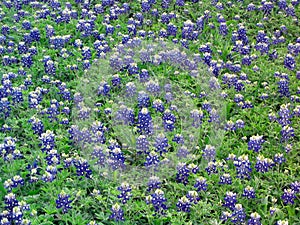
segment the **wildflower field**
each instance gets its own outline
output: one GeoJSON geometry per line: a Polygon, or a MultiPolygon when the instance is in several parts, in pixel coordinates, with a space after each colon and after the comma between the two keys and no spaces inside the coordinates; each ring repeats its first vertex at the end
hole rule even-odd
{"type": "Polygon", "coordinates": [[[215,225],[219,224],[276,225],[300,225],[300,0],[272,0],[268,1],[232,0],[145,0],[133,1],[99,0],[1,0],[0,6],[0,225],[102,225],[107,224],[148,225],[215,225]]]}

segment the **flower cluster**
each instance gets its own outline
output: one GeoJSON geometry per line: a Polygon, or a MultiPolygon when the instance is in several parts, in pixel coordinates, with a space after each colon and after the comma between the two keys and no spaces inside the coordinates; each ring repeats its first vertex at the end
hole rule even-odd
{"type": "Polygon", "coordinates": [[[131,187],[127,182],[123,182],[117,189],[120,191],[120,195],[119,193],[118,197],[123,204],[124,204],[129,200],[131,196],[131,192],[132,188],[131,187]]]}
{"type": "Polygon", "coordinates": [[[156,213],[164,214],[164,211],[168,208],[166,204],[165,204],[167,200],[164,195],[164,192],[160,189],[156,189],[156,191],[152,194],[151,195],[146,197],[146,203],[148,204],[152,204],[154,208],[156,213]]]}
{"type": "Polygon", "coordinates": [[[70,195],[69,195],[63,191],[61,191],[59,195],[58,193],[58,197],[56,201],[56,206],[58,209],[62,208],[62,212],[65,213],[66,213],[72,208],[70,204],[72,203],[72,200],[70,199],[70,195]]]}

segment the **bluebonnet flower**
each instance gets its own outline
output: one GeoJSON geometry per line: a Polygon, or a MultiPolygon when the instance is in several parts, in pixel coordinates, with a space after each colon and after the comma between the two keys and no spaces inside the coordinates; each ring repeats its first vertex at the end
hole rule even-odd
{"type": "Polygon", "coordinates": [[[93,220],[88,223],[85,225],[100,225],[98,224],[93,220]]]}
{"type": "Polygon", "coordinates": [[[50,25],[46,25],[45,30],[46,28],[46,37],[49,38],[55,35],[55,31],[53,27],[50,25]]]}
{"type": "Polygon", "coordinates": [[[23,54],[27,53],[28,49],[27,44],[26,46],[25,42],[19,42],[18,46],[18,50],[19,54],[23,54]]]}
{"type": "Polygon", "coordinates": [[[176,121],[176,119],[175,115],[171,113],[171,111],[167,109],[164,113],[162,117],[164,127],[165,131],[173,131],[175,129],[175,125],[174,125],[176,121]]]}
{"type": "Polygon", "coordinates": [[[219,184],[232,184],[232,179],[230,175],[231,174],[225,173],[221,176],[220,175],[220,179],[219,184]]]}
{"type": "Polygon", "coordinates": [[[82,177],[80,176],[84,176],[88,178],[91,178],[92,174],[92,169],[91,171],[90,166],[88,162],[88,161],[80,157],[76,157],[73,162],[73,164],[76,168],[76,172],[77,176],[82,177]]]}
{"type": "Polygon", "coordinates": [[[57,169],[56,165],[48,165],[45,170],[45,174],[43,175],[42,180],[44,180],[46,182],[52,182],[56,177],[58,171],[58,167],[57,169]],[[47,180],[48,179],[50,180],[47,180]]]}
{"type": "Polygon", "coordinates": [[[161,155],[164,153],[165,153],[169,150],[168,149],[169,146],[167,137],[162,133],[158,134],[158,135],[155,140],[154,147],[155,147],[155,151],[161,155]]]}
{"type": "Polygon", "coordinates": [[[21,176],[17,175],[15,176],[11,179],[6,180],[4,183],[4,187],[10,192],[12,189],[13,188],[17,188],[19,186],[23,186],[24,184],[24,180],[21,176]]]}
{"type": "Polygon", "coordinates": [[[139,69],[136,63],[130,63],[128,67],[129,76],[130,75],[138,74],[139,70],[139,69]]]}
{"type": "Polygon", "coordinates": [[[289,4],[285,9],[285,11],[288,16],[295,17],[296,15],[294,6],[291,4],[289,4]]]}
{"type": "Polygon", "coordinates": [[[139,78],[140,82],[145,82],[149,80],[150,76],[149,77],[149,73],[146,69],[142,69],[140,73],[139,74],[139,78]]]}
{"type": "Polygon", "coordinates": [[[155,151],[151,151],[147,157],[146,158],[146,162],[144,163],[145,167],[149,168],[153,167],[152,168],[154,167],[154,169],[157,167],[160,162],[159,157],[159,156],[155,151]]]}
{"type": "Polygon", "coordinates": [[[243,109],[253,108],[254,107],[252,103],[248,100],[247,100],[243,102],[241,102],[237,105],[239,106],[243,109]]]}
{"type": "Polygon", "coordinates": [[[206,179],[204,177],[200,177],[196,179],[196,182],[194,186],[197,190],[198,192],[205,191],[207,190],[207,186],[208,186],[206,182],[206,179]]]}
{"type": "Polygon", "coordinates": [[[297,117],[300,117],[300,106],[298,105],[294,107],[296,108],[293,109],[293,115],[297,117]]]}
{"type": "Polygon", "coordinates": [[[146,90],[153,95],[154,95],[154,96],[159,94],[161,90],[159,83],[155,81],[151,80],[149,80],[146,84],[146,90]]]}
{"type": "Polygon", "coordinates": [[[244,189],[242,196],[248,199],[252,199],[256,198],[255,191],[253,187],[248,186],[245,188],[244,189]]]}
{"type": "Polygon", "coordinates": [[[234,161],[234,165],[236,168],[237,178],[244,179],[250,179],[250,175],[252,171],[251,166],[250,160],[248,159],[248,155],[242,155],[235,159],[234,161]]]}
{"type": "Polygon", "coordinates": [[[66,157],[64,160],[64,168],[69,168],[73,163],[73,158],[71,157],[66,157]]]}
{"type": "Polygon", "coordinates": [[[291,152],[291,151],[293,147],[293,145],[291,144],[286,144],[284,147],[285,152],[287,153],[291,152]]]}
{"type": "Polygon", "coordinates": [[[296,182],[292,182],[290,185],[291,188],[295,193],[296,194],[300,193],[300,181],[294,181],[296,182]]]}
{"type": "Polygon", "coordinates": [[[12,211],[13,208],[19,205],[19,201],[16,198],[15,194],[11,193],[9,193],[3,198],[5,198],[4,202],[5,204],[5,208],[10,211],[12,211]]]}
{"type": "Polygon", "coordinates": [[[293,137],[295,136],[294,129],[288,125],[287,125],[283,127],[282,128],[280,132],[281,136],[281,141],[283,142],[287,141],[293,137]]]}
{"type": "Polygon", "coordinates": [[[40,35],[40,30],[39,32],[38,28],[32,28],[34,29],[30,30],[30,38],[34,41],[38,41],[36,42],[40,41],[41,36],[40,35]]]}
{"type": "Polygon", "coordinates": [[[91,59],[92,54],[91,56],[91,51],[89,47],[85,46],[84,46],[81,51],[82,57],[83,55],[83,60],[87,60],[91,59]]]}
{"type": "Polygon", "coordinates": [[[78,119],[82,120],[87,119],[90,117],[91,112],[91,108],[87,107],[82,104],[80,104],[80,107],[77,113],[78,119]]]}
{"type": "Polygon", "coordinates": [[[31,29],[31,25],[30,21],[26,20],[25,19],[22,23],[22,28],[26,30],[30,30],[31,29]]]}
{"type": "Polygon", "coordinates": [[[164,214],[164,211],[167,210],[168,207],[167,206],[165,203],[167,200],[164,195],[164,193],[161,189],[157,189],[151,196],[147,196],[146,199],[146,203],[148,204],[152,204],[154,208],[156,213],[163,214],[164,214]]]}
{"type": "Polygon", "coordinates": [[[285,205],[290,204],[292,204],[293,206],[294,202],[294,199],[296,199],[295,191],[292,189],[284,189],[284,193],[281,197],[281,198],[283,201],[285,205]]]}
{"type": "Polygon", "coordinates": [[[136,93],[136,87],[134,83],[132,82],[130,82],[126,84],[126,95],[129,97],[133,97],[136,93]]]}
{"type": "Polygon", "coordinates": [[[153,101],[152,108],[156,109],[157,112],[163,112],[165,108],[162,101],[159,99],[157,99],[153,101]]]}
{"type": "Polygon", "coordinates": [[[107,24],[106,27],[106,35],[112,35],[114,33],[115,29],[115,27],[109,24],[107,24]]]}
{"type": "Polygon", "coordinates": [[[216,155],[216,151],[215,147],[210,145],[206,145],[203,151],[203,155],[202,155],[205,160],[212,160],[214,159],[216,155]]]}
{"type": "Polygon", "coordinates": [[[19,224],[26,225],[24,224],[30,225],[30,223],[27,219],[23,219],[24,211],[30,210],[30,209],[29,205],[25,202],[23,201],[19,202],[16,198],[16,196],[12,193],[10,193],[5,196],[4,204],[5,202],[5,209],[0,215],[0,223],[3,224],[7,225],[12,224],[19,224]]]}
{"type": "Polygon", "coordinates": [[[290,54],[287,54],[284,60],[284,65],[287,69],[292,70],[294,70],[296,66],[296,62],[294,57],[290,54]]]}
{"type": "Polygon", "coordinates": [[[230,217],[231,219],[231,213],[229,212],[222,211],[222,213],[220,217],[221,222],[222,221],[227,221],[230,217]]]}
{"type": "Polygon", "coordinates": [[[279,124],[283,127],[288,125],[291,124],[291,123],[292,114],[290,108],[290,104],[284,104],[280,106],[280,109],[278,113],[279,117],[277,120],[279,124]]]}
{"type": "Polygon", "coordinates": [[[197,128],[202,124],[202,120],[204,117],[204,115],[201,109],[200,110],[196,109],[192,110],[190,113],[190,117],[191,117],[193,121],[192,122],[192,126],[196,127],[197,128]]]}
{"type": "Polygon", "coordinates": [[[134,123],[134,112],[131,108],[127,108],[125,105],[121,105],[119,109],[116,114],[116,120],[121,121],[126,125],[133,125],[134,123]]]}
{"type": "Polygon", "coordinates": [[[281,9],[285,9],[287,7],[287,3],[286,0],[279,0],[278,3],[279,8],[281,9]]]}
{"type": "Polygon", "coordinates": [[[41,134],[39,138],[41,142],[42,149],[43,153],[44,151],[48,151],[52,150],[55,146],[55,136],[53,132],[49,130],[45,131],[47,132],[41,134]]]}
{"type": "Polygon", "coordinates": [[[226,36],[228,33],[228,28],[225,22],[221,22],[219,28],[219,32],[222,36],[226,36]]]}
{"type": "Polygon", "coordinates": [[[209,117],[208,122],[210,122],[219,123],[220,121],[220,117],[217,110],[213,108],[213,110],[212,108],[209,112],[209,117]]]}
{"type": "Polygon", "coordinates": [[[9,102],[8,98],[1,98],[0,103],[0,115],[4,115],[4,118],[8,118],[11,112],[10,100],[9,102]]]}
{"type": "Polygon", "coordinates": [[[254,152],[259,152],[262,147],[261,145],[266,141],[262,138],[264,137],[262,136],[257,135],[255,136],[250,137],[250,139],[248,143],[248,149],[251,150],[256,151],[254,152]]]}
{"type": "Polygon", "coordinates": [[[249,225],[261,225],[261,221],[260,223],[261,216],[256,212],[252,213],[251,212],[250,218],[247,223],[249,225]]]}
{"type": "Polygon", "coordinates": [[[243,120],[239,119],[235,122],[235,128],[238,129],[244,128],[245,124],[243,120]]]}
{"type": "Polygon", "coordinates": [[[106,153],[103,149],[103,148],[99,146],[95,146],[92,153],[91,152],[92,158],[97,160],[96,163],[96,164],[100,166],[104,166],[106,161],[106,157],[107,157],[106,153]]]}
{"type": "Polygon", "coordinates": [[[117,203],[113,205],[111,209],[112,214],[111,214],[109,218],[114,220],[117,221],[124,221],[124,212],[122,208],[121,208],[119,204],[118,205],[117,203]]]}
{"type": "Polygon", "coordinates": [[[111,79],[112,86],[115,86],[116,87],[120,85],[121,83],[121,79],[119,75],[118,74],[114,74],[112,77],[112,81],[111,79]]]}
{"type": "Polygon", "coordinates": [[[233,211],[231,215],[231,222],[235,224],[241,224],[245,222],[246,218],[246,214],[241,204],[236,204],[233,211]]]}
{"type": "Polygon", "coordinates": [[[143,12],[149,12],[151,8],[152,3],[151,5],[148,0],[143,0],[141,3],[141,7],[143,12]]]}
{"type": "Polygon", "coordinates": [[[123,182],[117,189],[121,192],[118,196],[118,197],[123,204],[124,204],[129,200],[132,195],[131,193],[132,189],[130,185],[126,182],[123,182]]]}
{"type": "Polygon", "coordinates": [[[58,164],[60,164],[60,155],[56,152],[58,151],[53,149],[51,150],[47,153],[46,160],[48,165],[52,165],[54,166],[58,164]]]}
{"type": "Polygon", "coordinates": [[[190,212],[191,203],[189,199],[185,196],[181,197],[183,198],[180,198],[176,204],[178,212],[179,211],[186,212],[190,212]]]}
{"type": "Polygon", "coordinates": [[[24,81],[24,85],[26,88],[24,89],[26,89],[33,84],[32,79],[31,80],[32,76],[31,75],[27,75],[26,79],[24,81]]]}
{"type": "Polygon", "coordinates": [[[173,139],[172,140],[172,141],[177,143],[178,144],[184,144],[184,138],[182,134],[175,134],[173,139]]]}
{"type": "Polygon", "coordinates": [[[56,99],[52,99],[54,100],[51,100],[50,105],[50,107],[46,109],[45,110],[47,115],[48,113],[48,118],[50,119],[49,121],[51,122],[57,120],[57,116],[60,114],[59,109],[60,106],[56,99]]]}
{"type": "Polygon", "coordinates": [[[274,162],[280,164],[284,163],[286,160],[283,155],[282,153],[276,153],[274,157],[274,162]]]}
{"type": "Polygon", "coordinates": [[[300,79],[300,71],[297,71],[296,73],[296,77],[299,81],[300,79]]]}
{"type": "Polygon", "coordinates": [[[188,178],[190,174],[190,170],[186,164],[187,163],[182,163],[180,162],[177,166],[177,171],[176,178],[177,182],[182,183],[185,185],[187,185],[188,181],[188,178]]]}
{"type": "Polygon", "coordinates": [[[33,66],[33,62],[32,55],[29,53],[25,53],[27,54],[23,54],[21,58],[22,63],[24,67],[31,68],[32,64],[33,66]]]}
{"type": "Polygon", "coordinates": [[[108,164],[110,165],[113,170],[122,169],[125,167],[124,161],[125,163],[125,158],[124,154],[120,148],[121,147],[112,147],[114,148],[110,149],[109,154],[108,164]]]}
{"type": "Polygon", "coordinates": [[[101,81],[98,87],[98,95],[109,96],[110,89],[111,89],[109,84],[105,81],[101,81]]]}
{"type": "Polygon", "coordinates": [[[188,191],[187,195],[186,196],[189,200],[191,203],[196,204],[199,202],[200,198],[197,192],[195,191],[188,191]]]}
{"type": "Polygon", "coordinates": [[[289,85],[289,80],[285,79],[280,79],[278,82],[278,92],[279,92],[281,97],[285,97],[284,96],[288,97],[290,96],[289,85]]]}
{"type": "Polygon", "coordinates": [[[70,199],[70,195],[66,194],[64,191],[61,191],[56,201],[56,206],[58,209],[62,208],[62,212],[65,213],[66,213],[72,208],[70,204],[72,203],[72,200],[70,199]]]}
{"type": "Polygon", "coordinates": [[[226,192],[226,196],[224,197],[224,201],[223,206],[229,208],[229,209],[234,210],[235,206],[237,202],[236,195],[236,193],[230,192],[226,192]]]}
{"type": "Polygon", "coordinates": [[[3,125],[0,130],[3,132],[8,132],[12,130],[12,128],[6,124],[3,124],[3,125]]]}
{"type": "Polygon", "coordinates": [[[136,149],[137,149],[139,154],[144,153],[148,154],[149,152],[150,143],[149,142],[146,136],[144,135],[140,135],[136,140],[136,149]]]}
{"type": "Polygon", "coordinates": [[[210,161],[205,169],[208,174],[209,175],[218,173],[217,165],[218,163],[214,161],[210,161]]]}
{"type": "Polygon", "coordinates": [[[151,176],[148,181],[147,186],[148,186],[147,191],[149,192],[156,189],[160,189],[161,187],[161,182],[159,177],[155,176],[151,176]]]}
{"type": "Polygon", "coordinates": [[[153,133],[153,125],[152,118],[150,114],[150,113],[147,108],[142,108],[139,113],[138,116],[138,127],[139,133],[148,135],[153,133]]]}
{"type": "Polygon", "coordinates": [[[187,147],[183,145],[184,146],[180,146],[178,150],[176,155],[180,158],[186,158],[190,153],[190,152],[187,147]]]}
{"type": "Polygon", "coordinates": [[[169,23],[167,27],[167,33],[169,36],[173,36],[176,37],[177,31],[177,26],[171,23],[169,23]]]}
{"type": "Polygon", "coordinates": [[[50,59],[48,60],[44,63],[44,69],[46,74],[51,75],[52,75],[52,76],[56,74],[56,65],[54,61],[50,59]]]}
{"type": "Polygon", "coordinates": [[[259,155],[257,158],[256,164],[255,167],[257,172],[259,172],[264,173],[269,171],[269,169],[271,169],[274,165],[274,164],[273,160],[269,159],[270,158],[266,158],[262,155],[259,155]]]}
{"type": "Polygon", "coordinates": [[[150,106],[150,98],[146,92],[142,91],[141,90],[138,94],[138,106],[141,108],[146,108],[150,106]]]}

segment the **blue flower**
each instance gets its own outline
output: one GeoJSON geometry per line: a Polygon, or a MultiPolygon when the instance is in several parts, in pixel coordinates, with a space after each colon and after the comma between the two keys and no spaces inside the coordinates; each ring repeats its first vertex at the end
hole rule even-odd
{"type": "Polygon", "coordinates": [[[230,192],[226,192],[226,196],[224,197],[224,201],[223,206],[229,208],[229,209],[234,210],[235,206],[237,202],[236,195],[236,193],[230,192]]]}
{"type": "Polygon", "coordinates": [[[149,135],[153,133],[153,125],[152,118],[150,114],[150,113],[147,108],[142,108],[139,113],[138,116],[138,129],[139,133],[147,135],[149,135]]]}
{"type": "Polygon", "coordinates": [[[261,145],[266,141],[262,138],[264,137],[262,136],[257,135],[255,136],[250,137],[250,139],[248,143],[248,149],[251,150],[256,151],[254,152],[259,152],[262,147],[261,145]]]}
{"type": "Polygon", "coordinates": [[[233,211],[231,215],[231,222],[235,224],[243,224],[241,223],[245,222],[246,218],[246,214],[241,204],[236,204],[233,211]]]}
{"type": "Polygon", "coordinates": [[[189,199],[185,196],[183,196],[183,197],[179,199],[176,205],[177,206],[177,210],[179,211],[186,212],[190,212],[191,203],[189,199]]]}
{"type": "Polygon", "coordinates": [[[72,208],[70,204],[72,203],[72,200],[70,199],[70,195],[66,194],[64,191],[61,191],[56,201],[56,206],[58,209],[62,208],[62,212],[65,213],[66,213],[72,208]]]}
{"type": "Polygon", "coordinates": [[[111,214],[109,218],[114,220],[117,221],[124,221],[124,212],[120,206],[120,205],[116,203],[116,204],[113,205],[111,209],[112,214],[111,214]]]}
{"type": "Polygon", "coordinates": [[[294,204],[294,199],[296,199],[295,191],[291,189],[284,189],[284,192],[282,196],[281,197],[281,198],[283,201],[285,205],[290,204],[294,205],[292,204],[294,204]]]}
{"type": "Polygon", "coordinates": [[[256,198],[255,191],[253,187],[248,186],[245,188],[244,189],[242,196],[248,199],[252,199],[256,198]]]}
{"type": "Polygon", "coordinates": [[[164,195],[164,193],[161,189],[157,189],[151,196],[147,196],[146,199],[146,203],[148,204],[152,204],[156,212],[160,214],[164,214],[164,211],[167,210],[168,207],[167,206],[165,203],[167,200],[164,195]]]}
{"type": "Polygon", "coordinates": [[[117,189],[121,192],[118,196],[118,197],[123,204],[124,204],[129,200],[132,195],[131,193],[132,189],[130,185],[126,182],[123,182],[117,189]]]}
{"type": "Polygon", "coordinates": [[[206,191],[207,190],[207,186],[208,186],[206,182],[206,179],[204,177],[200,177],[196,179],[196,182],[194,186],[197,190],[198,192],[202,191],[206,191]]]}
{"type": "Polygon", "coordinates": [[[246,224],[251,225],[261,225],[260,218],[261,218],[259,214],[255,212],[253,213],[251,213],[250,217],[251,217],[248,221],[248,223],[246,224]]]}
{"type": "Polygon", "coordinates": [[[147,191],[149,192],[153,190],[158,189],[161,187],[161,182],[159,177],[155,176],[151,176],[148,181],[147,186],[148,186],[147,191]]]}

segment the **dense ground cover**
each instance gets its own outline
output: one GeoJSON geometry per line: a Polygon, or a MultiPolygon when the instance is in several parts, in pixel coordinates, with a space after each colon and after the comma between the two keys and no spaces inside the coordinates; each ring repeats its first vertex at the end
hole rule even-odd
{"type": "Polygon", "coordinates": [[[26,0],[3,0],[0,4],[0,53],[1,57],[0,114],[0,224],[157,224],[300,224],[300,157],[299,153],[300,101],[300,56],[299,0],[248,1],[148,0],[139,1],[53,0],[36,1],[26,0]]]}

